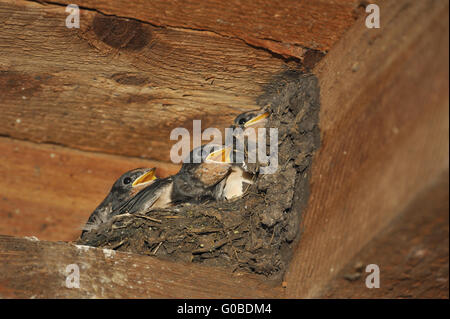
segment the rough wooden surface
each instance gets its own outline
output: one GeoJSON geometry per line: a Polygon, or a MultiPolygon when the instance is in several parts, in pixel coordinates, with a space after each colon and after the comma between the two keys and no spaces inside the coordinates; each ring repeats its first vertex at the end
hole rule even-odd
{"type": "Polygon", "coordinates": [[[449,298],[449,180],[448,170],[440,178],[437,183],[416,198],[410,207],[386,229],[379,234],[350,261],[338,275],[319,295],[326,298],[449,298]],[[365,283],[366,273],[364,267],[369,264],[377,264],[380,268],[380,289],[367,289],[365,283]]]}
{"type": "MultiPolygon", "coordinates": [[[[346,0],[334,1],[330,0],[308,1],[304,0],[300,1],[292,0],[279,2],[268,0],[246,1],[233,0],[229,1],[214,0],[198,1],[193,0],[183,1],[182,5],[176,0],[166,1],[162,0],[152,1],[139,0],[130,2],[125,0],[114,1],[102,0],[81,0],[76,3],[83,7],[98,10],[107,14],[134,18],[158,26],[191,30],[209,31],[227,37],[237,38],[253,46],[262,48],[287,57],[308,58],[308,49],[328,51],[341,36],[354,22],[359,12],[358,7],[360,0],[346,0]]],[[[71,4],[70,0],[57,1],[51,3],[71,4]]]]}
{"type": "Polygon", "coordinates": [[[108,17],[89,10],[81,10],[81,29],[69,29],[65,27],[66,12],[64,6],[48,5],[26,1],[0,0],[0,88],[0,135],[36,142],[49,142],[84,150],[169,161],[169,149],[174,142],[169,139],[171,130],[176,127],[191,128],[193,119],[202,120],[202,127],[228,127],[235,116],[243,111],[256,108],[255,101],[262,91],[262,87],[274,74],[286,68],[286,63],[268,52],[250,47],[238,39],[223,37],[213,33],[161,28],[131,20],[108,17]]]}
{"type": "MultiPolygon", "coordinates": [[[[264,51],[250,47],[237,38],[228,38],[213,32],[172,27],[160,28],[133,20],[119,22],[116,17],[106,18],[90,10],[82,10],[82,26],[80,30],[66,29],[64,7],[17,1],[0,0],[0,7],[0,71],[0,110],[0,134],[38,142],[49,142],[90,150],[167,160],[169,146],[168,135],[172,126],[188,126],[193,118],[205,120],[204,126],[225,126],[234,115],[249,108],[261,91],[261,85],[288,63],[264,51]],[[124,31],[123,36],[113,37],[109,28],[124,31]],[[168,127],[161,123],[167,119],[168,127]]],[[[310,202],[302,226],[302,236],[286,278],[286,295],[276,289],[276,297],[319,297],[321,289],[381,230],[385,227],[424,189],[448,167],[448,2],[401,0],[381,3],[382,26],[380,30],[366,29],[361,18],[315,69],[320,80],[322,107],[321,114],[322,148],[315,158],[310,202]]],[[[17,203],[24,202],[34,220],[46,213],[36,198],[42,196],[46,203],[56,203],[55,198],[64,199],[71,190],[59,180],[50,182],[32,178],[28,187],[35,196],[28,201],[19,182],[25,178],[13,179],[23,170],[27,179],[35,172],[32,158],[48,158],[36,166],[51,177],[55,166],[46,147],[26,143],[31,155],[26,164],[19,159],[26,154],[11,155],[10,139],[2,141],[5,157],[13,159],[14,170],[2,169],[8,183],[0,186],[12,201],[10,212],[16,213],[17,203]],[[38,192],[42,182],[52,191],[38,192]]],[[[66,244],[50,243],[35,247],[30,259],[19,257],[30,243],[15,239],[8,239],[16,249],[1,256],[9,256],[11,263],[2,263],[0,274],[8,274],[8,282],[0,286],[1,296],[73,296],[55,289],[31,294],[30,280],[56,281],[61,289],[63,274],[37,267],[37,263],[47,260],[61,266],[53,245],[62,245],[70,260],[75,253],[66,244]],[[20,270],[29,277],[17,279],[20,270]]],[[[149,296],[204,296],[203,291],[212,291],[215,297],[223,292],[218,284],[226,275],[218,270],[204,273],[201,267],[180,265],[170,275],[147,290],[149,296]],[[185,278],[190,281],[181,287],[176,284],[185,278]]],[[[262,296],[255,285],[243,280],[237,288],[234,279],[223,279],[224,284],[233,287],[221,296],[262,296]]],[[[88,162],[84,154],[74,161],[85,171],[92,166],[98,168],[100,177],[103,155],[88,162]]],[[[101,286],[93,283],[88,290],[99,296],[123,296],[109,288],[101,294],[101,286]]],[[[111,267],[103,278],[127,272],[135,262],[130,260],[121,272],[111,267]]],[[[139,256],[144,264],[150,260],[156,272],[165,262],[139,256]]],[[[37,230],[52,238],[58,233],[56,223],[48,230],[37,230]]],[[[136,283],[149,274],[140,272],[127,274],[136,283]]],[[[92,255],[93,270],[102,269],[100,256],[92,255]]],[[[60,158],[62,175],[72,172],[60,158]]],[[[118,159],[111,170],[125,168],[125,163],[118,159]]],[[[108,181],[96,197],[101,199],[109,185],[108,181]]],[[[53,215],[60,224],[66,216],[56,215],[56,209],[53,215]]],[[[93,184],[85,188],[82,192],[97,191],[93,184]]],[[[59,211],[64,211],[68,202],[61,201],[59,211]]],[[[78,221],[72,220],[64,227],[73,227],[78,221]]],[[[91,206],[81,198],[79,205],[91,206]]],[[[263,296],[273,296],[264,289],[263,296]]],[[[104,254],[101,250],[91,254],[104,254]]],[[[84,296],[94,296],[84,291],[84,296]]]]}
{"type": "Polygon", "coordinates": [[[50,240],[74,240],[80,235],[81,229],[90,214],[106,195],[114,182],[123,172],[138,167],[159,167],[157,174],[162,177],[172,174],[178,170],[178,166],[165,164],[158,162],[132,158],[77,151],[58,146],[42,145],[3,138],[0,139],[0,234],[19,236],[36,236],[41,239],[50,240]]]}
{"type": "MultiPolygon", "coordinates": [[[[19,236],[33,235],[46,240],[71,240],[78,235],[81,227],[89,214],[105,195],[115,178],[128,169],[145,165],[159,166],[162,176],[175,172],[176,166],[167,163],[103,156],[99,154],[76,152],[66,148],[50,147],[18,142],[22,140],[41,143],[52,143],[77,149],[168,161],[170,145],[169,134],[173,127],[192,127],[192,119],[201,119],[203,128],[228,126],[234,116],[244,110],[254,108],[255,99],[262,92],[261,87],[272,75],[290,65],[297,66],[267,52],[247,45],[239,37],[217,31],[200,31],[195,28],[157,27],[165,23],[142,18],[146,23],[106,16],[87,9],[81,9],[81,30],[67,29],[64,25],[67,14],[64,6],[39,2],[0,0],[0,113],[0,136],[10,137],[0,140],[1,157],[0,172],[0,214],[3,218],[0,228],[0,233],[19,236]]],[[[280,14],[288,29],[285,9],[289,8],[292,31],[284,34],[305,38],[293,41],[292,48],[301,49],[318,27],[327,25],[329,18],[334,21],[323,35],[327,40],[318,47],[311,43],[307,44],[316,49],[329,45],[338,38],[348,24],[354,21],[351,17],[352,1],[341,4],[330,3],[327,16],[320,13],[327,1],[315,4],[303,3],[294,9],[302,12],[298,21],[292,11],[292,3],[277,14],[264,5],[267,16],[280,14]],[[306,23],[312,16],[321,17],[314,25],[306,23]],[[304,28],[307,24],[310,28],[309,35],[304,28]]],[[[98,8],[109,14],[119,9],[126,17],[139,18],[131,13],[145,12],[141,2],[98,2],[98,8]]],[[[248,27],[257,30],[261,24],[255,17],[244,20],[248,27]]],[[[231,5],[227,11],[231,20],[242,13],[231,5]]],[[[249,3],[240,9],[252,14],[254,7],[249,3]]],[[[165,3],[150,2],[166,12],[165,3]]],[[[184,14],[184,20],[174,16],[170,19],[187,22],[189,15],[184,14]]],[[[280,41],[292,41],[286,38],[268,42],[275,46],[280,41]]],[[[146,2],[145,6],[153,15],[155,11],[146,2]]],[[[205,15],[192,8],[184,7],[189,11],[205,15]]],[[[78,5],[87,7],[87,2],[78,5]]],[[[253,36],[262,39],[262,34],[253,36]]]]}
{"type": "MultiPolygon", "coordinates": [[[[147,257],[62,243],[53,243],[29,239],[0,236],[0,298],[161,298],[168,297],[189,298],[230,297],[257,298],[268,297],[281,298],[285,295],[282,289],[265,286],[251,276],[226,273],[218,269],[189,264],[176,264],[147,257]],[[65,286],[66,274],[65,269],[69,264],[77,264],[80,268],[80,289],[70,289],[65,286]],[[211,289],[220,285],[220,291],[211,289]]],[[[439,181],[415,199],[408,209],[358,254],[317,297],[326,298],[448,298],[448,171],[439,181]],[[364,265],[376,262],[381,268],[381,289],[367,289],[364,284],[365,274],[360,265],[364,265]],[[359,271],[359,278],[348,280],[355,277],[355,271],[359,271]]]]}
{"type": "Polygon", "coordinates": [[[313,162],[309,205],[301,225],[303,233],[286,277],[288,297],[310,297],[317,296],[321,287],[330,279],[365,245],[399,213],[404,209],[414,197],[449,166],[449,100],[448,1],[402,1],[381,2],[382,22],[381,29],[366,29],[363,20],[358,21],[316,68],[321,88],[321,110],[320,119],[322,138],[322,147],[313,162]]]}
{"type": "Polygon", "coordinates": [[[278,296],[282,288],[276,288],[268,287],[259,281],[250,276],[237,273],[233,274],[214,268],[191,264],[173,263],[146,256],[142,256],[83,246],[76,246],[69,243],[37,241],[32,238],[28,239],[5,236],[0,236],[0,298],[170,298],[266,298],[278,296]],[[66,281],[67,276],[66,267],[74,263],[79,267],[80,277],[80,288],[66,288],[66,281]]]}

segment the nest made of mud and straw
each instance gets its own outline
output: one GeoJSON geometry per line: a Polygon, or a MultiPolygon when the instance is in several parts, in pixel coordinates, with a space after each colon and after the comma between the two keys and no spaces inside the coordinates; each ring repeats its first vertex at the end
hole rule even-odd
{"type": "Polygon", "coordinates": [[[254,184],[249,186],[244,196],[236,200],[227,202],[186,203],[168,209],[154,210],[144,215],[120,215],[79,239],[77,243],[98,247],[102,247],[174,260],[193,262],[251,272],[278,279],[283,275],[300,232],[300,219],[307,202],[309,194],[309,176],[313,154],[319,145],[318,115],[319,109],[319,91],[317,78],[310,74],[301,74],[291,71],[278,76],[265,89],[265,93],[257,100],[260,106],[269,106],[271,113],[266,128],[278,128],[278,171],[273,174],[258,175],[254,184]]]}

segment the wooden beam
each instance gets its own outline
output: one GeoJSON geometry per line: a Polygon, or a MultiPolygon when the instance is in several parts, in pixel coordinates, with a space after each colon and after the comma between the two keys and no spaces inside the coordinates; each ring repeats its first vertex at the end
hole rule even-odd
{"type": "Polygon", "coordinates": [[[213,298],[266,298],[280,296],[281,288],[268,287],[251,276],[193,264],[174,263],[150,257],[112,251],[105,249],[98,249],[86,246],[77,246],[69,243],[37,241],[32,238],[16,238],[0,235],[0,298],[213,298]],[[79,270],[79,288],[66,288],[66,278],[72,271],[66,272],[66,266],[76,264],[79,270]]]}
{"type": "Polygon", "coordinates": [[[317,297],[321,288],[359,251],[382,229],[388,225],[415,197],[449,166],[449,72],[449,31],[448,1],[420,1],[402,0],[380,2],[381,14],[381,29],[366,29],[363,19],[359,20],[316,68],[321,88],[321,104],[320,123],[322,138],[322,146],[313,163],[309,204],[302,223],[302,235],[286,277],[288,297],[317,297]]]}
{"type": "Polygon", "coordinates": [[[324,298],[438,298],[449,299],[449,172],[445,171],[433,185],[420,194],[398,218],[364,247],[323,290],[319,295],[324,298]],[[376,263],[380,269],[380,289],[366,289],[365,280],[369,273],[364,272],[366,265],[376,263]]]}
{"type": "Polygon", "coordinates": [[[107,16],[88,10],[81,10],[81,29],[65,28],[67,14],[64,6],[48,5],[26,1],[0,0],[0,46],[2,53],[0,57],[0,108],[2,115],[0,119],[0,135],[36,142],[50,142],[79,149],[168,161],[170,148],[174,142],[169,139],[172,128],[180,127],[191,129],[193,119],[202,120],[202,127],[228,127],[236,115],[246,110],[255,109],[256,98],[262,93],[262,87],[272,76],[288,66],[284,61],[263,50],[255,49],[238,40],[207,32],[161,28],[133,20],[107,16]]]}
{"type": "MultiPolygon", "coordinates": [[[[194,0],[184,1],[181,6],[176,0],[165,1],[161,0],[151,1],[139,0],[131,2],[124,0],[115,1],[99,0],[81,0],[76,3],[83,7],[98,10],[106,14],[133,18],[159,26],[195,30],[207,30],[224,36],[237,38],[253,46],[260,47],[270,51],[287,57],[308,58],[308,49],[328,51],[341,36],[354,22],[359,12],[357,8],[361,1],[353,0],[341,0],[337,2],[329,0],[311,1],[285,1],[278,3],[268,0],[245,1],[233,0],[229,1],[209,0],[199,2],[194,0]]],[[[60,0],[51,3],[71,4],[70,0],[60,0]]]]}
{"type": "MultiPolygon", "coordinates": [[[[380,231],[384,228],[424,189],[449,166],[448,131],[448,2],[401,0],[381,3],[381,30],[367,29],[361,18],[315,69],[320,81],[322,106],[321,113],[322,147],[314,160],[310,201],[302,223],[302,235],[285,279],[286,295],[279,289],[260,288],[259,280],[221,279],[231,275],[218,269],[205,270],[197,265],[174,264],[166,277],[155,279],[148,274],[163,273],[168,262],[134,254],[122,268],[104,267],[110,252],[88,249],[88,277],[93,278],[82,292],[64,291],[65,276],[60,272],[71,260],[83,264],[83,256],[77,259],[77,248],[64,243],[26,242],[22,239],[0,239],[0,255],[10,261],[0,265],[0,292],[1,296],[71,296],[102,297],[117,296],[188,297],[220,296],[225,297],[314,297],[340,269],[380,231]],[[153,272],[144,272],[145,266],[138,266],[136,273],[130,270],[136,259],[151,264],[153,272]],[[128,278],[121,283],[106,287],[113,275],[128,278]],[[150,285],[141,289],[132,284],[140,282],[150,285]],[[51,269],[42,268],[45,263],[57,266],[51,269]],[[40,290],[49,281],[47,292],[40,290]],[[223,284],[230,289],[216,289],[223,284]],[[96,269],[104,272],[98,276],[96,269]]],[[[134,118],[143,111],[132,99],[148,93],[149,88],[131,90],[143,82],[141,74],[156,81],[166,76],[165,72],[144,61],[157,61],[147,49],[132,50],[140,41],[130,41],[137,33],[133,31],[118,45],[108,32],[98,39],[94,24],[95,14],[89,10],[82,13],[91,27],[80,30],[71,38],[59,24],[66,15],[58,8],[22,2],[1,1],[0,16],[5,27],[0,31],[0,39],[19,38],[13,51],[0,40],[0,45],[6,54],[0,58],[5,91],[1,91],[2,112],[8,120],[0,124],[1,134],[38,141],[50,140],[76,147],[101,150],[107,152],[142,155],[148,140],[157,139],[163,144],[157,125],[144,131],[114,131],[112,123],[129,123],[123,119],[132,121],[134,127],[170,114],[175,109],[184,110],[181,104],[162,113],[162,104],[157,107],[158,115],[141,122],[134,118]],[[47,34],[54,44],[61,45],[57,53],[68,47],[68,67],[56,53],[52,61],[47,61],[50,52],[39,34],[47,32],[47,23],[56,31],[47,34]],[[123,97],[133,95],[125,112],[114,113],[121,105],[113,94],[123,97]],[[93,65],[96,72],[88,65],[75,63],[76,54],[93,65]],[[70,78],[80,71],[88,77],[74,82],[70,78]],[[85,95],[76,103],[63,107],[64,103],[85,95]],[[11,57],[18,47],[26,50],[16,57],[11,57]],[[53,73],[47,78],[43,77],[42,69],[53,73]],[[32,26],[21,33],[22,25],[32,26]],[[91,110],[84,110],[79,106],[86,104],[91,110]],[[94,77],[101,80],[92,87],[94,77]],[[110,119],[107,123],[101,123],[100,119],[110,119]],[[121,78],[122,67],[127,73],[121,78]],[[38,125],[34,117],[43,122],[38,125]]],[[[173,91],[166,77],[154,91],[158,99],[166,99],[185,90],[184,86],[189,85],[198,112],[209,112],[207,106],[212,96],[234,101],[244,108],[242,101],[252,101],[260,92],[259,86],[285,65],[277,59],[258,50],[253,51],[236,39],[234,61],[226,73],[238,76],[224,78],[219,89],[202,88],[198,75],[189,65],[189,54],[177,56],[181,62],[172,68],[193,74],[189,81],[173,76],[173,91]],[[241,71],[244,52],[253,52],[257,70],[241,71]],[[237,90],[233,83],[244,85],[237,90]]],[[[178,39],[173,42],[158,41],[155,46],[177,47],[177,41],[195,41],[200,46],[216,48],[212,39],[222,43],[223,38],[214,34],[176,29],[162,30],[145,25],[153,33],[164,39],[178,39]]],[[[215,65],[210,56],[196,56],[209,62],[208,66],[215,65]]],[[[113,18],[112,22],[96,22],[104,25],[121,24],[113,18]]],[[[164,154],[159,148],[152,153],[163,158],[164,154]]],[[[134,30],[139,27],[132,23],[123,28],[134,30]]],[[[184,119],[189,123],[198,113],[184,119]]],[[[220,99],[221,113],[225,104],[220,99]]]]}
{"type": "Polygon", "coordinates": [[[177,165],[162,164],[158,162],[134,158],[116,156],[78,151],[52,145],[41,145],[4,138],[0,138],[0,234],[19,236],[35,236],[41,239],[50,240],[74,240],[80,235],[82,227],[91,213],[107,194],[115,180],[127,170],[139,167],[158,167],[157,173],[161,178],[174,173],[179,169],[177,165]]]}

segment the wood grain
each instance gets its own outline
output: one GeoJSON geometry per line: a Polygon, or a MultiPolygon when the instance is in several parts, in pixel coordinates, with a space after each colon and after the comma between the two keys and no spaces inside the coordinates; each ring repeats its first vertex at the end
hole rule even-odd
{"type": "Polygon", "coordinates": [[[437,182],[417,197],[409,207],[384,230],[366,245],[322,291],[319,296],[327,298],[449,298],[449,172],[446,171],[437,182]],[[365,272],[365,265],[376,263],[380,268],[380,289],[366,289],[365,278],[369,274],[365,272]]]}
{"type": "Polygon", "coordinates": [[[425,188],[449,166],[449,140],[448,43],[448,2],[403,0],[381,2],[382,22],[381,29],[367,29],[362,19],[355,24],[336,46],[321,62],[316,69],[321,89],[321,106],[320,121],[322,137],[322,146],[313,163],[309,204],[301,226],[303,233],[286,277],[288,297],[317,297],[321,288],[365,245],[415,198],[419,192],[425,188]]]}
{"type": "Polygon", "coordinates": [[[202,120],[202,127],[228,127],[235,116],[243,111],[256,108],[255,101],[262,91],[262,87],[273,75],[286,67],[286,63],[267,52],[250,47],[238,39],[226,38],[213,33],[161,28],[131,20],[102,15],[88,10],[81,10],[81,29],[69,29],[65,27],[66,12],[64,6],[48,5],[25,1],[0,0],[0,87],[0,135],[36,142],[55,143],[79,149],[169,161],[169,149],[174,142],[169,139],[172,128],[180,127],[191,129],[193,119],[202,120]]]}
{"type": "Polygon", "coordinates": [[[63,243],[36,241],[32,239],[16,238],[0,235],[0,298],[213,298],[266,298],[278,296],[281,292],[281,288],[274,288],[266,286],[251,276],[237,273],[233,274],[220,269],[191,264],[176,263],[160,260],[147,256],[143,256],[63,243]],[[80,275],[80,288],[66,288],[66,276],[72,271],[66,272],[66,267],[74,263],[79,267],[80,275]]]}
{"type": "MultiPolygon", "coordinates": [[[[142,256],[133,256],[119,268],[110,267],[102,250],[90,250],[78,259],[79,249],[63,243],[34,242],[4,237],[0,239],[1,258],[10,260],[0,266],[0,292],[1,296],[46,297],[115,297],[140,296],[163,297],[318,297],[328,282],[373,238],[392,221],[449,166],[448,21],[448,2],[400,0],[380,3],[382,15],[380,30],[367,29],[361,17],[315,69],[320,81],[322,146],[314,161],[310,202],[301,227],[302,235],[285,279],[286,291],[260,289],[257,281],[229,278],[230,274],[217,269],[206,270],[196,265],[176,265],[165,275],[166,262],[142,256]],[[86,264],[88,279],[86,290],[76,292],[62,288],[64,277],[60,270],[73,260],[86,264]],[[154,279],[143,269],[150,262],[152,271],[163,276],[144,288],[135,288],[154,279]],[[142,262],[136,272],[128,270],[142,262]],[[114,275],[126,279],[115,282],[114,275]],[[44,264],[56,265],[46,269],[44,264]]],[[[0,0],[0,49],[0,109],[0,134],[38,142],[51,142],[82,149],[167,160],[170,146],[168,134],[173,126],[189,126],[193,118],[205,120],[205,126],[224,127],[239,111],[251,108],[263,85],[276,73],[286,67],[286,63],[265,51],[249,47],[237,38],[228,38],[213,32],[178,27],[162,28],[149,24],[100,15],[91,10],[82,10],[82,29],[68,30],[63,25],[66,15],[63,7],[19,1],[0,0]]],[[[74,228],[92,209],[110,185],[102,177],[117,169],[118,176],[130,163],[127,159],[83,152],[1,138],[2,172],[1,194],[6,194],[9,214],[18,214],[26,224],[16,234],[39,233],[45,238],[57,240],[75,232],[74,228]],[[42,216],[52,216],[50,220],[42,222],[42,216]],[[25,210],[15,211],[19,202],[25,210]],[[94,175],[84,178],[90,168],[94,175]],[[72,213],[75,207],[84,213],[72,213]]]]}
{"type": "MultiPolygon", "coordinates": [[[[80,6],[97,10],[107,14],[133,18],[159,26],[195,30],[204,30],[213,32],[224,36],[237,38],[255,47],[260,47],[280,55],[302,59],[308,59],[309,49],[328,51],[342,35],[354,22],[359,12],[358,7],[360,1],[354,0],[346,0],[334,1],[330,0],[308,1],[304,0],[300,1],[292,0],[279,2],[268,0],[244,1],[234,0],[228,1],[212,0],[200,1],[190,0],[180,3],[176,0],[162,1],[164,0],[151,1],[139,0],[131,2],[124,0],[115,1],[99,0],[81,0],[76,3],[80,6]]],[[[70,0],[54,1],[63,4],[71,4],[70,0]]]]}
{"type": "Polygon", "coordinates": [[[127,170],[139,167],[158,167],[157,175],[163,177],[175,173],[179,166],[140,159],[77,151],[58,146],[42,145],[3,138],[0,139],[0,234],[19,236],[35,236],[41,239],[50,240],[74,240],[80,235],[82,227],[91,213],[107,194],[115,180],[127,170]]]}

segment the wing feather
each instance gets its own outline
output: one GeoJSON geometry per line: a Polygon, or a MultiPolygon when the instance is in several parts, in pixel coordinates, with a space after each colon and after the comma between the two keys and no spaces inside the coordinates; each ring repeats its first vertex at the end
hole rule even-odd
{"type": "Polygon", "coordinates": [[[144,213],[148,211],[162,195],[167,189],[168,184],[172,182],[171,180],[167,179],[159,179],[152,184],[146,187],[133,197],[122,204],[119,208],[113,215],[118,215],[127,213],[132,214],[140,213],[144,213]]]}

